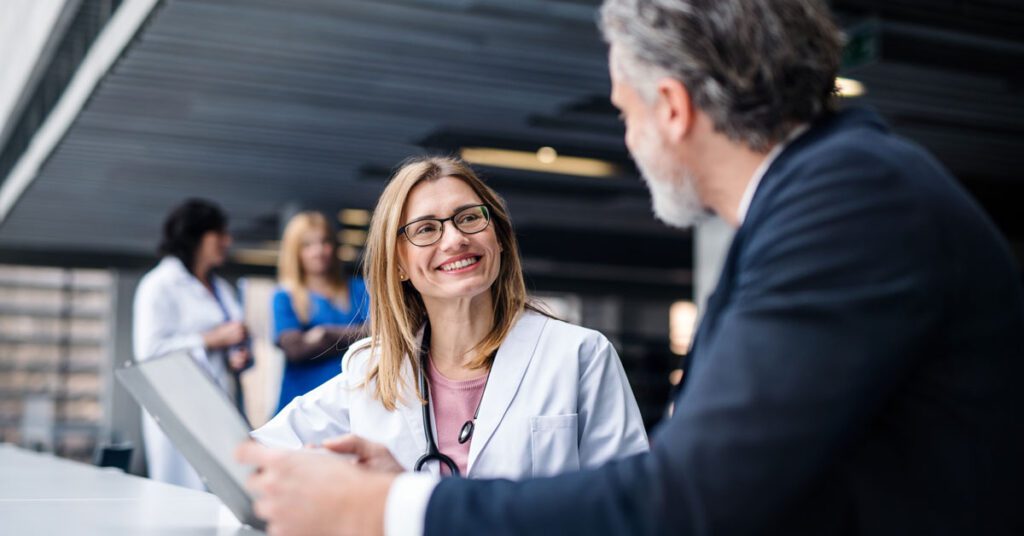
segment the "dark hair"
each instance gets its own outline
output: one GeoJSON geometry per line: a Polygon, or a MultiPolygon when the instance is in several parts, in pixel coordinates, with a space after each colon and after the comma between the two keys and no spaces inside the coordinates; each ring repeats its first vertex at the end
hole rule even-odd
{"type": "Polygon", "coordinates": [[[709,115],[717,131],[756,150],[766,150],[781,139],[797,124],[811,121],[831,110],[834,103],[835,79],[840,63],[842,36],[823,0],[605,0],[601,13],[601,26],[606,40],[620,50],[617,68],[648,101],[652,100],[657,79],[665,75],[681,81],[691,94],[695,105],[709,115]]]}
{"type": "Polygon", "coordinates": [[[211,231],[222,232],[226,231],[228,219],[226,215],[220,207],[214,203],[206,200],[193,198],[186,201],[172,210],[164,222],[162,239],[157,252],[162,256],[170,255],[178,258],[191,273],[196,252],[204,235],[211,231]]]}

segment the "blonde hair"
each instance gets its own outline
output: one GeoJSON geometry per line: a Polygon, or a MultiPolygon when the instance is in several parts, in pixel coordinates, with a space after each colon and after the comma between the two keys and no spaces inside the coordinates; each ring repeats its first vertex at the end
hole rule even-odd
{"type": "MultiPolygon", "coordinates": [[[[460,179],[473,189],[490,210],[490,221],[502,251],[498,277],[490,289],[494,310],[494,326],[475,349],[476,356],[470,365],[475,368],[489,367],[491,358],[513,326],[517,317],[528,305],[518,246],[506,207],[499,195],[481,181],[470,167],[459,159],[447,157],[421,157],[406,160],[390,180],[380,197],[371,222],[364,258],[364,273],[371,301],[370,314],[371,348],[378,356],[367,372],[366,385],[376,379],[374,397],[389,410],[394,410],[400,397],[402,364],[406,360],[410,361],[415,374],[419,373],[417,333],[427,320],[426,309],[420,296],[410,282],[400,280],[398,270],[398,242],[403,212],[410,191],[419,183],[449,177],[460,179]]],[[[425,401],[416,386],[409,386],[415,388],[421,404],[425,401]]]]}
{"type": "MultiPolygon", "coordinates": [[[[278,275],[279,283],[289,295],[294,310],[301,323],[308,324],[311,313],[311,301],[306,279],[307,277],[301,261],[301,251],[305,235],[310,231],[317,230],[323,232],[334,249],[337,250],[337,241],[330,223],[323,214],[313,211],[305,211],[297,214],[290,219],[284,230],[278,262],[278,275]]],[[[336,255],[332,255],[326,276],[333,290],[338,291],[347,287],[341,275],[340,264],[336,255]]]]}

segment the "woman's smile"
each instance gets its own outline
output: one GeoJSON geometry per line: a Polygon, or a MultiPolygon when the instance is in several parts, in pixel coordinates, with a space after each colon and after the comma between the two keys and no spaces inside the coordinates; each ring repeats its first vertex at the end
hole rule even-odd
{"type": "Polygon", "coordinates": [[[438,271],[449,274],[459,274],[471,271],[478,267],[482,256],[473,254],[465,254],[449,260],[437,268],[438,271]]]}

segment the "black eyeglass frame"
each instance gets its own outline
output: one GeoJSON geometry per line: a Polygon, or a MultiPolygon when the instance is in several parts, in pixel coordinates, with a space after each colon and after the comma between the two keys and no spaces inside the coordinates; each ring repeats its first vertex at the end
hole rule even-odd
{"type": "Polygon", "coordinates": [[[443,238],[445,228],[444,223],[448,221],[452,222],[454,228],[464,235],[473,235],[484,231],[490,226],[491,218],[490,209],[487,204],[482,203],[475,205],[465,206],[449,217],[445,218],[421,218],[408,223],[402,226],[398,230],[398,235],[403,236],[413,245],[419,247],[427,247],[437,243],[443,238]],[[439,226],[440,232],[435,240],[426,244],[418,244],[410,237],[406,231],[410,226],[428,221],[435,222],[439,226]],[[486,222],[485,226],[478,230],[468,232],[462,229],[456,221],[455,218],[467,211],[480,208],[486,222]]]}

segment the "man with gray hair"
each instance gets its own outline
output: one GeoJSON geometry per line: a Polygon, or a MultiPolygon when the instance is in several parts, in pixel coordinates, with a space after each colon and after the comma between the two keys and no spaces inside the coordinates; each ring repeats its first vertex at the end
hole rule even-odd
{"type": "Polygon", "coordinates": [[[426,534],[1024,534],[1024,418],[1024,390],[1016,385],[1024,375],[1024,297],[1009,250],[985,215],[937,161],[919,147],[892,135],[875,113],[860,109],[836,110],[833,95],[842,39],[825,6],[819,0],[605,0],[601,27],[610,45],[612,97],[626,124],[626,143],[651,191],[656,215],[671,225],[690,226],[709,209],[738,229],[693,345],[675,412],[653,435],[651,452],[573,474],[521,482],[448,479],[439,482],[429,475],[373,472],[391,456],[377,445],[349,440],[343,451],[358,455],[358,465],[310,453],[287,453],[248,444],[239,449],[239,459],[262,467],[250,485],[259,495],[256,512],[269,520],[271,530],[284,533],[426,534]]]}

